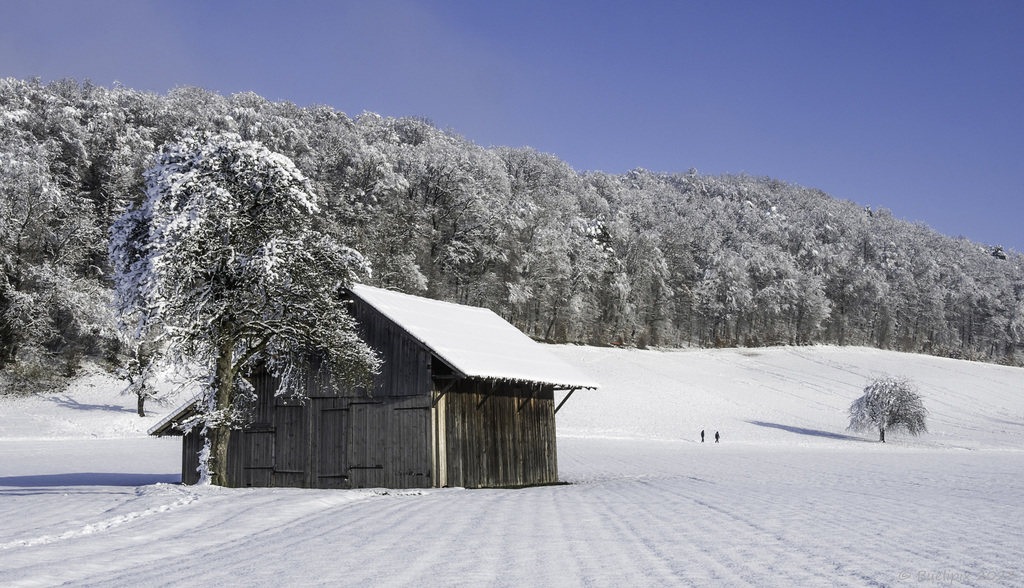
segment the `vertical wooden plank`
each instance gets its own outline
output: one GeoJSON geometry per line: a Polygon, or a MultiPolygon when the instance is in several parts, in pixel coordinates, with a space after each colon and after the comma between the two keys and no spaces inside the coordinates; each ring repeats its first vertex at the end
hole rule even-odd
{"type": "Polygon", "coordinates": [[[244,477],[245,465],[247,461],[245,443],[245,434],[243,430],[236,429],[232,429],[230,435],[228,444],[227,473],[227,486],[232,488],[243,487],[245,482],[244,477]]]}
{"type": "Polygon", "coordinates": [[[273,486],[284,487],[302,487],[306,485],[306,457],[308,446],[308,434],[306,424],[307,417],[302,405],[297,402],[279,398],[274,410],[275,440],[275,463],[273,475],[273,486]]]}
{"type": "Polygon", "coordinates": [[[265,370],[261,370],[251,379],[257,394],[257,408],[253,425],[258,426],[272,426],[273,421],[272,417],[275,400],[275,395],[280,383],[278,379],[273,377],[265,370]]]}
{"type": "Polygon", "coordinates": [[[445,487],[449,485],[447,470],[447,431],[445,416],[448,399],[444,396],[440,398],[431,410],[431,471],[433,487],[445,487]]]}
{"type": "Polygon", "coordinates": [[[557,449],[556,426],[554,410],[554,391],[552,386],[543,391],[540,403],[541,417],[546,424],[545,437],[546,458],[545,462],[548,468],[547,476],[550,483],[558,483],[557,449]]]}
{"type": "Polygon", "coordinates": [[[446,403],[445,412],[445,424],[447,443],[447,454],[445,458],[447,463],[447,485],[466,487],[467,448],[467,439],[466,428],[468,424],[465,412],[466,400],[471,395],[463,393],[458,390],[461,384],[456,384],[443,399],[446,403]]]}
{"type": "Polygon", "coordinates": [[[199,463],[198,453],[202,450],[204,443],[204,439],[196,427],[194,428],[183,436],[182,445],[182,483],[192,485],[199,482],[199,475],[198,471],[199,463]]]}
{"type": "Polygon", "coordinates": [[[338,408],[333,406],[321,408],[319,415],[318,437],[316,446],[317,462],[316,481],[314,486],[320,488],[343,488],[348,487],[348,454],[347,445],[348,441],[347,428],[349,417],[349,412],[347,408],[338,408]]]}
{"type": "Polygon", "coordinates": [[[352,403],[349,408],[349,463],[348,472],[350,488],[380,487],[384,485],[384,462],[383,458],[385,409],[383,403],[352,403]]]}
{"type": "Polygon", "coordinates": [[[274,441],[275,435],[273,429],[264,429],[260,430],[250,429],[243,432],[243,442],[245,450],[244,467],[242,473],[241,487],[269,487],[272,483],[272,476],[274,468],[274,441]]]}
{"type": "Polygon", "coordinates": [[[490,384],[462,383],[445,397],[445,433],[447,457],[447,484],[467,487],[516,486],[557,482],[557,466],[554,435],[553,394],[550,389],[541,389],[532,395],[529,386],[499,388],[490,396],[490,384]]]}
{"type": "Polygon", "coordinates": [[[429,444],[429,421],[431,410],[429,406],[422,406],[423,402],[414,398],[394,403],[387,412],[385,455],[385,484],[389,487],[404,488],[431,487],[429,444]]]}

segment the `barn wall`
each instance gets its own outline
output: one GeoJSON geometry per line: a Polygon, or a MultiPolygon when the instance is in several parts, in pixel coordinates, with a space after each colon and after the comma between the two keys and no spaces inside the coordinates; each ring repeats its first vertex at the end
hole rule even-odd
{"type": "Polygon", "coordinates": [[[198,472],[199,462],[199,453],[202,449],[204,443],[203,438],[196,429],[194,429],[183,435],[182,452],[182,484],[195,484],[199,482],[199,476],[198,472]]]}
{"type": "Polygon", "coordinates": [[[313,436],[309,439],[311,452],[309,486],[320,488],[349,488],[350,473],[348,469],[349,423],[350,407],[343,398],[311,398],[310,403],[312,425],[311,432],[313,436]]]}
{"type": "MultiPolygon", "coordinates": [[[[228,446],[228,460],[227,485],[231,487],[247,486],[245,476],[247,456],[244,452],[246,441],[246,432],[241,430],[232,430],[228,446]]],[[[191,485],[199,483],[199,453],[203,449],[205,440],[198,429],[194,429],[183,435],[182,452],[182,483],[191,485]]]]}
{"type": "Polygon", "coordinates": [[[370,394],[364,389],[345,387],[332,388],[326,374],[311,374],[306,386],[307,398],[303,401],[276,396],[279,382],[264,371],[255,373],[249,378],[256,389],[257,399],[252,408],[253,422],[243,430],[233,432],[229,447],[229,484],[233,486],[343,488],[376,487],[408,488],[434,486],[435,471],[432,451],[430,354],[422,345],[370,307],[355,300],[353,309],[364,337],[382,356],[383,365],[370,394]]]}
{"type": "Polygon", "coordinates": [[[558,482],[553,390],[549,387],[539,390],[531,397],[529,388],[519,388],[511,385],[481,381],[463,381],[443,398],[444,409],[447,485],[469,487],[518,486],[558,482]]]}
{"type": "Polygon", "coordinates": [[[359,326],[360,334],[367,343],[380,353],[383,363],[380,374],[375,378],[372,397],[379,399],[385,397],[400,397],[428,395],[431,389],[431,375],[429,369],[431,354],[423,345],[385,316],[360,300],[356,299],[352,303],[352,312],[359,326]]]}
{"type": "Polygon", "coordinates": [[[370,487],[410,488],[435,486],[431,465],[430,438],[430,413],[429,396],[373,402],[355,401],[350,404],[349,469],[350,475],[349,488],[370,487]]]}

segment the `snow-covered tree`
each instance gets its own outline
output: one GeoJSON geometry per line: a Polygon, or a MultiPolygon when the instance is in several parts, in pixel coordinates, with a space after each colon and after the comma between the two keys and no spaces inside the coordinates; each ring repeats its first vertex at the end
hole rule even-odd
{"type": "Polygon", "coordinates": [[[5,126],[0,132],[0,369],[23,360],[42,361],[70,375],[77,368],[77,358],[93,343],[101,343],[109,333],[104,324],[110,322],[103,293],[95,282],[80,277],[87,265],[88,250],[100,234],[86,200],[61,188],[47,168],[53,158],[47,147],[36,144],[5,126]]]}
{"type": "Polygon", "coordinates": [[[353,119],[329,106],[300,107],[246,93],[227,98],[200,88],[178,88],[163,96],[66,80],[50,82],[0,78],[0,373],[39,365],[41,373],[73,373],[77,358],[115,359],[119,350],[108,329],[107,229],[125,206],[140,203],[148,152],[187,133],[234,132],[291,158],[319,195],[318,228],[373,261],[375,285],[485,306],[502,314],[533,336],[560,341],[638,344],[752,345],[825,343],[863,345],[1022,365],[1024,331],[1024,254],[947,236],[894,217],[891,212],[833,198],[818,190],[749,175],[662,174],[639,169],[623,174],[578,172],[556,157],[525,149],[483,148],[422,118],[385,118],[368,111],[353,119]]]}
{"type": "Polygon", "coordinates": [[[166,401],[154,384],[156,376],[155,372],[159,362],[160,349],[151,341],[140,341],[132,337],[124,337],[123,347],[126,351],[126,357],[122,365],[117,370],[117,376],[128,383],[122,394],[135,396],[137,400],[137,415],[145,418],[145,404],[147,400],[154,400],[161,403],[166,401]]]}
{"type": "Polygon", "coordinates": [[[253,390],[245,376],[258,361],[281,380],[281,393],[301,394],[312,354],[330,371],[334,382],[366,385],[380,365],[377,356],[359,339],[340,290],[367,267],[360,253],[337,243],[316,227],[317,202],[308,182],[288,158],[231,133],[204,138],[187,138],[162,150],[146,174],[147,198],[140,207],[127,211],[111,228],[110,254],[116,288],[115,304],[123,325],[139,340],[148,337],[165,346],[169,360],[177,364],[200,363],[211,373],[197,423],[206,439],[202,462],[210,484],[226,485],[226,455],[231,428],[243,424],[253,390]]]}
{"type": "Polygon", "coordinates": [[[887,429],[902,429],[914,436],[927,431],[925,420],[928,412],[924,407],[916,386],[909,380],[899,377],[886,376],[875,379],[864,390],[864,395],[853,402],[849,409],[850,423],[849,430],[864,430],[878,428],[880,435],[880,441],[885,442],[885,433],[887,429]]]}

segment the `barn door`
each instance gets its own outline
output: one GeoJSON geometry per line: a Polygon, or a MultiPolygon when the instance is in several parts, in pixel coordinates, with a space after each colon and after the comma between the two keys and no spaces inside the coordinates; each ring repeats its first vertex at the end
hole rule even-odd
{"type": "Polygon", "coordinates": [[[385,406],[381,403],[352,403],[349,407],[350,420],[348,450],[349,464],[349,482],[351,488],[381,487],[385,485],[384,474],[385,420],[385,406]]]}
{"type": "Polygon", "coordinates": [[[297,402],[286,404],[280,398],[274,412],[275,436],[275,459],[273,477],[273,486],[282,487],[305,487],[306,465],[308,453],[308,434],[303,406],[297,402]]]}
{"type": "Polygon", "coordinates": [[[403,488],[432,487],[432,482],[430,474],[431,464],[431,430],[430,407],[398,406],[389,411],[387,429],[389,433],[389,442],[386,453],[387,482],[390,487],[403,488]]]}
{"type": "Polygon", "coordinates": [[[317,457],[317,479],[316,488],[343,488],[348,487],[348,461],[347,448],[348,440],[347,435],[349,412],[348,408],[323,408],[318,411],[319,417],[317,457]]]}
{"type": "Polygon", "coordinates": [[[245,487],[271,487],[275,460],[275,431],[271,429],[251,429],[244,431],[243,445],[246,457],[243,462],[245,464],[242,474],[243,478],[241,485],[245,487]]]}

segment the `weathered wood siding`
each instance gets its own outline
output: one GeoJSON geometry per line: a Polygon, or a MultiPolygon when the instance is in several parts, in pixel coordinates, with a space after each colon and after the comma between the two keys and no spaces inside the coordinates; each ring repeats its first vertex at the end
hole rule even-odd
{"type": "Polygon", "coordinates": [[[429,395],[432,386],[430,369],[431,353],[418,341],[411,337],[408,333],[382,314],[356,298],[352,303],[352,313],[358,324],[361,337],[380,354],[383,361],[381,372],[375,379],[372,394],[373,398],[420,396],[429,395]]]}
{"type": "MultiPolygon", "coordinates": [[[[199,453],[203,449],[205,441],[198,428],[183,434],[182,453],[182,484],[195,484],[199,482],[199,453]]],[[[245,462],[240,458],[244,456],[243,447],[246,438],[241,430],[233,430],[229,441],[228,452],[228,485],[234,487],[243,485],[243,474],[245,462]]]]}
{"type": "Polygon", "coordinates": [[[386,486],[396,488],[424,488],[436,486],[435,474],[432,470],[431,429],[431,409],[429,396],[418,396],[391,403],[386,411],[385,422],[386,439],[384,447],[384,461],[386,486]]]}
{"type": "Polygon", "coordinates": [[[529,388],[483,381],[462,381],[443,397],[446,435],[446,485],[471,487],[519,486],[557,482],[557,459],[555,435],[553,390],[549,387],[533,390],[529,388]]]}
{"type": "Polygon", "coordinates": [[[183,435],[182,451],[182,484],[195,484],[199,482],[199,475],[198,471],[199,463],[199,453],[202,449],[204,444],[204,440],[197,430],[195,429],[183,435]]]}
{"type": "Polygon", "coordinates": [[[309,476],[309,464],[311,433],[307,423],[310,410],[299,401],[278,398],[274,410],[273,426],[272,485],[276,487],[304,487],[309,476]]]}
{"type": "Polygon", "coordinates": [[[347,452],[349,441],[349,407],[341,402],[331,402],[324,399],[314,399],[312,407],[318,421],[316,425],[317,435],[316,444],[314,469],[315,479],[311,476],[311,486],[319,488],[347,488],[350,484],[349,462],[347,452]]]}
{"type": "Polygon", "coordinates": [[[392,399],[374,402],[352,402],[350,406],[350,425],[352,429],[348,454],[350,463],[349,468],[351,477],[349,487],[384,487],[399,488],[430,487],[434,485],[431,468],[430,437],[430,410],[428,397],[412,397],[405,399],[392,399]]]}
{"type": "MultiPolygon", "coordinates": [[[[312,374],[307,383],[305,401],[277,396],[278,381],[265,372],[253,374],[250,379],[256,389],[257,399],[252,409],[253,422],[243,430],[233,431],[229,447],[230,459],[229,484],[236,486],[343,488],[378,487],[429,487],[434,485],[430,395],[430,352],[384,316],[356,300],[353,307],[363,336],[381,355],[384,363],[371,391],[343,386],[332,387],[325,374],[312,374]]],[[[194,484],[198,477],[183,477],[194,484]]]]}

